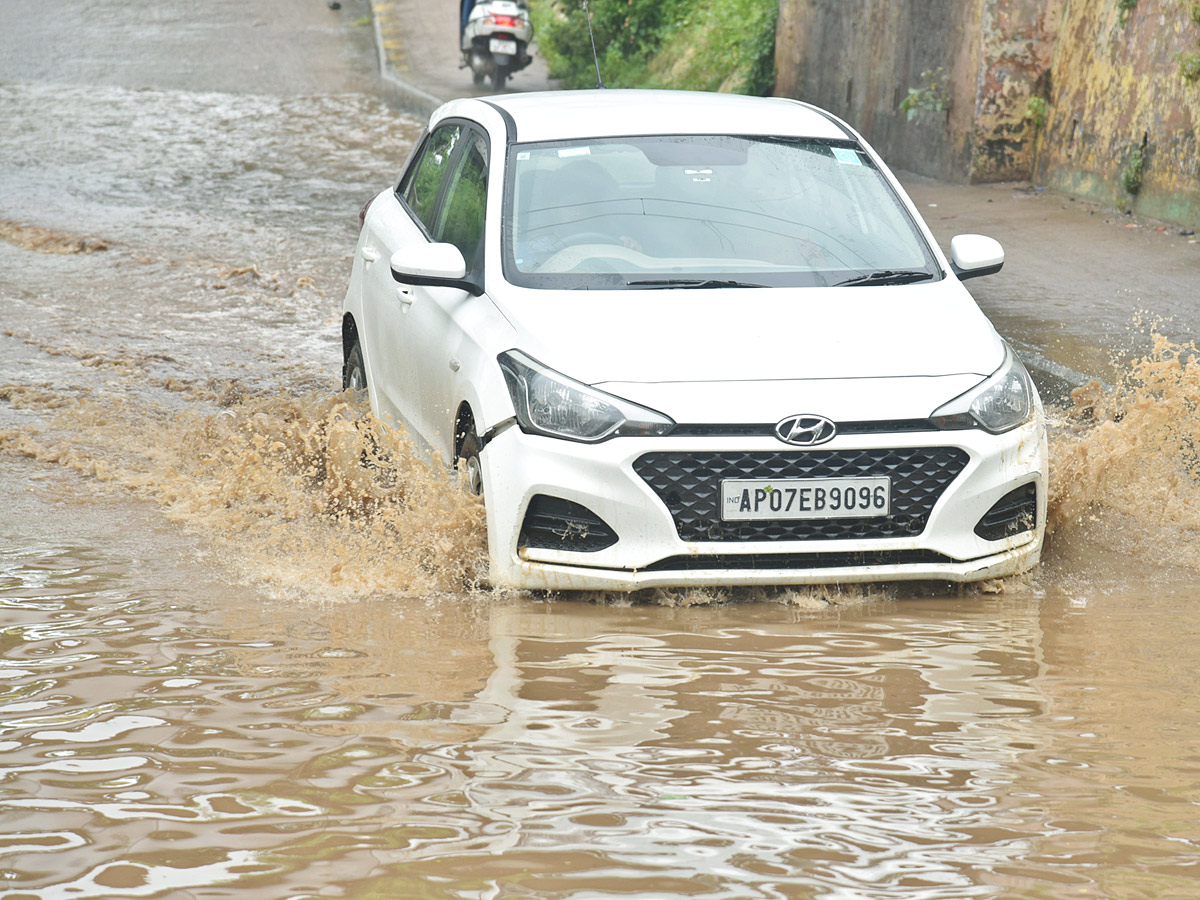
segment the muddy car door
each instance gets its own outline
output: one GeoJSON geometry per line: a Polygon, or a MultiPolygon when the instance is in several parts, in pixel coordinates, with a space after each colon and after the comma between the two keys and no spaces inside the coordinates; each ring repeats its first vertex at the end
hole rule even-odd
{"type": "MultiPolygon", "coordinates": [[[[476,295],[479,291],[446,286],[422,286],[414,283],[409,289],[405,324],[413,340],[406,350],[419,372],[414,384],[416,398],[412,423],[447,459],[452,455],[456,413],[463,392],[457,387],[460,368],[458,356],[464,340],[463,320],[480,301],[476,295]]],[[[464,282],[483,285],[485,218],[489,153],[487,141],[480,132],[470,128],[464,136],[445,190],[433,230],[434,242],[453,245],[461,252],[465,267],[464,282]]]]}
{"type": "Polygon", "coordinates": [[[412,352],[425,338],[417,333],[420,317],[412,315],[416,298],[411,287],[396,284],[389,264],[394,253],[401,248],[423,246],[434,240],[433,234],[443,198],[460,151],[464,128],[461,122],[440,125],[429,134],[394,193],[372,204],[365,221],[360,251],[364,259],[363,292],[363,338],[375,381],[374,386],[381,416],[395,418],[410,426],[416,436],[423,436],[418,408],[422,372],[412,352]]]}

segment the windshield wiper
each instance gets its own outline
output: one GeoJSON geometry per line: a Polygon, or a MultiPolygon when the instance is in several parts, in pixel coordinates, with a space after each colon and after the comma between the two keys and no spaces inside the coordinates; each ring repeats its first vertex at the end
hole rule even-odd
{"type": "Polygon", "coordinates": [[[855,285],[860,286],[887,285],[899,285],[932,279],[934,275],[925,271],[915,270],[880,270],[839,282],[835,286],[855,285]]]}
{"type": "Polygon", "coordinates": [[[661,288],[755,288],[761,288],[765,285],[754,283],[748,283],[731,280],[705,279],[661,279],[657,280],[639,280],[626,282],[628,287],[661,288]]]}

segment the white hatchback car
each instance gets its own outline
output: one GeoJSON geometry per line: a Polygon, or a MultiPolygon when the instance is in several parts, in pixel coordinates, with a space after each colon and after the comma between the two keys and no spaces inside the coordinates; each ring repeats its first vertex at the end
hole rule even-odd
{"type": "Polygon", "coordinates": [[[366,206],[343,316],[344,386],[368,391],[372,410],[447,460],[462,461],[485,502],[493,583],[523,588],[628,590],[685,585],[768,585],[925,579],[971,581],[1022,572],[1040,557],[1045,522],[1047,455],[1040,401],[1025,368],[959,281],[1000,270],[1004,251],[990,237],[959,235],[945,257],[896,179],[858,133],[829,113],[795,100],[677,92],[602,90],[455,100],[437,109],[398,182],[366,206]]]}

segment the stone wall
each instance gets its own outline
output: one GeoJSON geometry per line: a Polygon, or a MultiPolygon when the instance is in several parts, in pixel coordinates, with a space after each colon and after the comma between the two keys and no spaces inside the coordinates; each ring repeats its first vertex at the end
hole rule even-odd
{"type": "Polygon", "coordinates": [[[1086,3],[1075,1],[1066,4],[1051,64],[1052,78],[1047,124],[1037,143],[1036,177],[1055,189],[1155,217],[1195,226],[1200,225],[1200,81],[1188,82],[1181,73],[1181,57],[1200,52],[1200,25],[1192,19],[1194,3],[1189,0],[1138,0],[1124,23],[1115,2],[1086,3]],[[1126,189],[1126,181],[1136,175],[1136,157],[1141,156],[1140,187],[1134,194],[1126,189]]]}
{"type": "Polygon", "coordinates": [[[776,43],[777,94],[809,100],[844,117],[900,168],[949,180],[1002,180],[1028,173],[1032,158],[1032,131],[1025,116],[1029,96],[1041,85],[1050,66],[1053,37],[1046,14],[1047,0],[876,0],[782,0],[776,43]],[[900,109],[911,88],[928,92],[936,80],[934,92],[949,107],[943,111],[921,109],[912,117],[900,109]]]}
{"type": "Polygon", "coordinates": [[[1190,225],[1200,221],[1200,168],[1196,131],[1200,121],[1200,82],[1188,83],[1180,73],[1180,55],[1200,50],[1200,29],[1191,12],[1200,0],[1140,0],[1125,14],[1110,0],[781,0],[776,49],[777,94],[811,101],[847,119],[898,168],[951,181],[994,181],[1034,178],[1066,192],[1190,225]],[[900,107],[913,89],[927,106],[948,105],[944,110],[919,109],[910,117],[900,107]],[[1141,184],[1136,194],[1125,191],[1126,176],[1138,156],[1142,156],[1141,184]]]}
{"type": "Polygon", "coordinates": [[[960,110],[971,105],[962,71],[971,67],[971,47],[966,35],[976,28],[974,8],[956,0],[896,3],[885,0],[782,0],[776,34],[776,94],[810,101],[846,119],[898,167],[942,178],[953,178],[968,167],[970,152],[960,110]],[[926,113],[909,123],[898,109],[910,86],[918,84],[920,73],[941,67],[947,72],[951,104],[947,114],[926,113]]]}
{"type": "Polygon", "coordinates": [[[1052,57],[1065,0],[985,0],[981,4],[980,29],[975,37],[979,47],[979,64],[975,74],[973,121],[974,154],[968,176],[974,181],[996,181],[1030,177],[1039,125],[1030,98],[1044,99],[1052,80],[1052,57]]]}

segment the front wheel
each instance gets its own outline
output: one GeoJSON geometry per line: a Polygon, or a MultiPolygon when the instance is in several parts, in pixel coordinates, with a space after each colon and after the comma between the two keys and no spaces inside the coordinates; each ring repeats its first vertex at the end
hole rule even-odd
{"type": "Polygon", "coordinates": [[[342,377],[342,383],[343,391],[353,391],[357,398],[366,395],[368,387],[367,377],[361,347],[359,342],[356,338],[344,361],[342,377]]]}
{"type": "Polygon", "coordinates": [[[466,479],[466,485],[469,491],[476,496],[482,496],[484,492],[483,476],[480,455],[481,449],[479,440],[472,429],[464,437],[459,453],[459,460],[466,479]]]}

